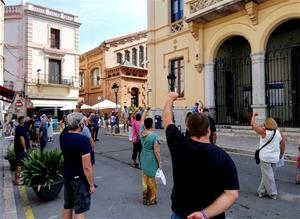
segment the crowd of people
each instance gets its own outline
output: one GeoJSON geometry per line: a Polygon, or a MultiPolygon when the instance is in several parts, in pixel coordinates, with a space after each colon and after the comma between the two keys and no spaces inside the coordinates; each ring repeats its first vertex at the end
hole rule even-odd
{"type": "MultiPolygon", "coordinates": [[[[179,94],[171,92],[165,104],[163,112],[163,121],[168,147],[170,152],[173,170],[173,188],[171,197],[172,203],[172,212],[171,219],[187,219],[225,218],[225,213],[238,199],[240,187],[236,167],[232,159],[226,152],[216,145],[217,137],[215,122],[209,114],[209,109],[201,108],[196,103],[191,112],[187,113],[185,119],[186,131],[182,132],[173,122],[173,105],[179,94]]],[[[125,106],[121,113],[114,109],[109,116],[106,112],[101,119],[98,112],[85,114],[80,111],[80,107],[73,112],[63,117],[59,123],[60,135],[60,145],[64,160],[64,203],[63,218],[68,219],[72,218],[73,210],[77,217],[84,218],[85,212],[89,210],[91,202],[91,194],[96,193],[96,186],[94,182],[93,166],[95,162],[95,141],[99,141],[98,134],[102,119],[104,128],[109,131],[118,133],[120,129],[120,123],[119,112],[124,125],[122,130],[129,133],[129,139],[133,145],[131,160],[132,167],[141,169],[142,203],[147,206],[157,204],[158,200],[156,176],[158,170],[162,170],[162,166],[158,136],[152,131],[153,125],[153,119],[147,116],[151,107],[129,109],[125,106]]],[[[259,113],[252,113],[251,126],[260,138],[259,155],[261,174],[261,181],[257,191],[258,197],[269,197],[277,200],[278,193],[275,181],[275,174],[276,164],[283,158],[285,150],[285,139],[278,129],[276,121],[270,117],[265,120],[263,127],[257,126],[256,119],[259,113]]],[[[20,175],[22,159],[38,139],[42,152],[46,146],[47,142],[53,140],[52,119],[51,115],[34,115],[27,118],[20,116],[14,131],[15,139],[15,150],[17,163],[15,184],[21,184],[20,175]]],[[[296,183],[300,183],[300,142],[299,140],[297,166],[296,183]]]]}

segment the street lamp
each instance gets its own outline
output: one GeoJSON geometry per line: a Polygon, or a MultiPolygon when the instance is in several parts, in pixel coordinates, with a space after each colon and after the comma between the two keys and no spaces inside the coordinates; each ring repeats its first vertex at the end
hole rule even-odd
{"type": "Polygon", "coordinates": [[[117,105],[117,97],[119,89],[119,87],[115,82],[112,87],[112,89],[115,94],[116,110],[118,108],[117,105]]]}
{"type": "Polygon", "coordinates": [[[167,77],[169,85],[170,91],[174,92],[175,90],[175,85],[176,77],[174,73],[169,73],[167,77]]]}

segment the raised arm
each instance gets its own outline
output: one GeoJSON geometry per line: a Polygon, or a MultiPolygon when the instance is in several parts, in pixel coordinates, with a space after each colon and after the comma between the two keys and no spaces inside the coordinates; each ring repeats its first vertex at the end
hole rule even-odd
{"type": "Polygon", "coordinates": [[[169,97],[166,102],[164,107],[163,116],[163,121],[164,129],[166,129],[173,121],[173,114],[172,110],[174,101],[177,99],[178,95],[178,94],[174,92],[170,92],[169,95],[169,97]]]}
{"type": "Polygon", "coordinates": [[[149,111],[151,108],[150,107],[146,107],[146,109],[145,109],[143,114],[142,117],[141,121],[141,125],[144,125],[144,122],[147,116],[149,111]]]}
{"type": "Polygon", "coordinates": [[[258,126],[256,123],[256,116],[258,116],[258,114],[259,113],[255,112],[252,117],[251,120],[251,124],[252,128],[256,133],[264,138],[266,136],[266,132],[264,128],[263,130],[263,128],[258,126]]]}

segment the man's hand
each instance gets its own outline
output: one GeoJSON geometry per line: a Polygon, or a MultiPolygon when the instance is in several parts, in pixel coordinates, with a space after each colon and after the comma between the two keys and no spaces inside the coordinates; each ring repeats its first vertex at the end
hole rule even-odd
{"type": "Polygon", "coordinates": [[[188,219],[205,219],[205,218],[201,212],[195,212],[193,213],[186,218],[188,219]]]}
{"type": "Polygon", "coordinates": [[[173,101],[175,101],[178,97],[178,93],[174,92],[169,92],[169,98],[173,101]]]}
{"type": "Polygon", "coordinates": [[[93,185],[89,187],[89,191],[91,195],[92,194],[96,192],[96,188],[95,185],[93,185]]]}

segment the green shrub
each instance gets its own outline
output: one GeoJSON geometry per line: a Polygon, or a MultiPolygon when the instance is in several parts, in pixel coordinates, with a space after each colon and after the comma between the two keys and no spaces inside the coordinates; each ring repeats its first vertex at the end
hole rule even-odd
{"type": "Polygon", "coordinates": [[[16,159],[14,149],[14,144],[13,142],[8,146],[7,151],[7,153],[5,157],[5,159],[12,161],[14,161],[16,159]]]}
{"type": "Polygon", "coordinates": [[[59,181],[63,181],[63,156],[61,152],[57,150],[40,152],[39,150],[37,151],[31,151],[28,157],[23,160],[23,164],[22,177],[26,186],[37,187],[39,191],[41,187],[48,187],[50,191],[50,189],[52,184],[59,181]]]}

